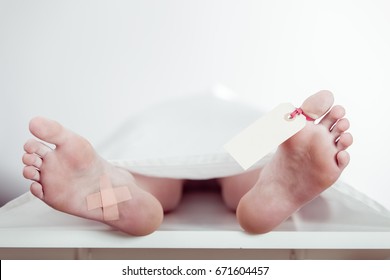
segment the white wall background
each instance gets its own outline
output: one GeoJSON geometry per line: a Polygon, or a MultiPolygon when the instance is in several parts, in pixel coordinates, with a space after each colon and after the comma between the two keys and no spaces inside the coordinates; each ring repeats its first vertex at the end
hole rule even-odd
{"type": "Polygon", "coordinates": [[[21,175],[22,165],[21,160],[23,143],[30,137],[27,128],[29,119],[38,114],[56,119],[98,144],[126,118],[151,103],[174,96],[203,92],[215,84],[222,84],[233,90],[247,102],[269,109],[282,101],[290,101],[299,106],[306,95],[324,88],[335,92],[336,101],[347,108],[355,140],[350,152],[353,160],[341,179],[390,208],[389,157],[390,134],[387,119],[389,115],[390,65],[390,2],[385,0],[355,1],[250,1],[207,0],[195,1],[172,0],[108,1],[0,0],[0,150],[0,205],[28,190],[29,184],[21,175]]]}

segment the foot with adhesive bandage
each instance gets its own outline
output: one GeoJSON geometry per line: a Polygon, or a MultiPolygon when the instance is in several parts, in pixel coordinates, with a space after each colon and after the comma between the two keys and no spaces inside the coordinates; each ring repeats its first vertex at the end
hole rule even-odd
{"type": "MultiPolygon", "coordinates": [[[[254,233],[264,233],[273,229],[305,204],[316,197],[335,182],[349,162],[349,155],[346,150],[352,143],[352,135],[346,132],[349,127],[349,121],[345,117],[345,109],[340,106],[333,106],[333,95],[328,91],[321,91],[307,98],[302,106],[290,115],[291,119],[297,114],[303,114],[307,120],[305,127],[292,137],[280,145],[271,160],[261,169],[260,174],[256,178],[257,182],[250,189],[245,191],[237,207],[237,216],[241,225],[246,231],[254,233]],[[321,121],[317,125],[311,121],[322,117],[321,121]]],[[[259,174],[252,172],[252,179],[254,174],[259,174]]],[[[230,196],[225,193],[225,197],[230,196]]]]}
{"type": "Polygon", "coordinates": [[[65,128],[57,122],[43,118],[37,117],[30,121],[30,132],[40,140],[32,139],[27,141],[24,147],[26,153],[23,156],[23,161],[26,166],[23,171],[24,177],[33,181],[30,189],[33,194],[50,206],[60,211],[85,218],[103,222],[115,228],[132,235],[146,235],[157,229],[162,222],[163,210],[159,201],[152,195],[139,187],[132,174],[125,170],[112,165],[99,156],[87,140],[65,128]]]}

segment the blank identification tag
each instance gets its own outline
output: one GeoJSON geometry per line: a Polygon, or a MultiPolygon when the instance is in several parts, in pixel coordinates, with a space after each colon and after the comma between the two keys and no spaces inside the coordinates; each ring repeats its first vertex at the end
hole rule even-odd
{"type": "Polygon", "coordinates": [[[289,115],[297,109],[291,103],[282,103],[264,116],[259,119],[242,131],[228,142],[224,146],[225,150],[246,170],[282,143],[291,137],[305,127],[306,121],[305,115],[297,114],[292,119],[289,115]]]}

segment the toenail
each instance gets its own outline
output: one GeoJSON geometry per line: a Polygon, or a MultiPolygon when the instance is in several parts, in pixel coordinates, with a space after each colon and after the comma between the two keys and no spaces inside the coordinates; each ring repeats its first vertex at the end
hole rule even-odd
{"type": "Polygon", "coordinates": [[[38,157],[36,158],[35,159],[34,165],[39,168],[40,166],[41,168],[42,163],[42,159],[38,157]]]}
{"type": "Polygon", "coordinates": [[[34,175],[33,180],[38,181],[40,177],[39,173],[37,170],[34,175]]]}

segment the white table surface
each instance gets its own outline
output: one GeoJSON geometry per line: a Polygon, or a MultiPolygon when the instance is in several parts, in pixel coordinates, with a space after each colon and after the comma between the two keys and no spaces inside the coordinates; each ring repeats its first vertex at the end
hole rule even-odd
{"type": "Polygon", "coordinates": [[[180,206],[175,212],[166,215],[164,222],[158,230],[152,234],[142,237],[133,237],[114,230],[101,223],[72,216],[52,209],[29,194],[25,194],[10,205],[0,209],[0,248],[213,248],[236,249],[246,248],[257,249],[390,249],[390,217],[358,201],[345,199],[345,194],[334,189],[330,189],[321,196],[304,207],[272,232],[261,235],[254,235],[243,232],[237,222],[234,214],[225,208],[218,193],[212,192],[194,192],[186,193],[180,206]]]}

